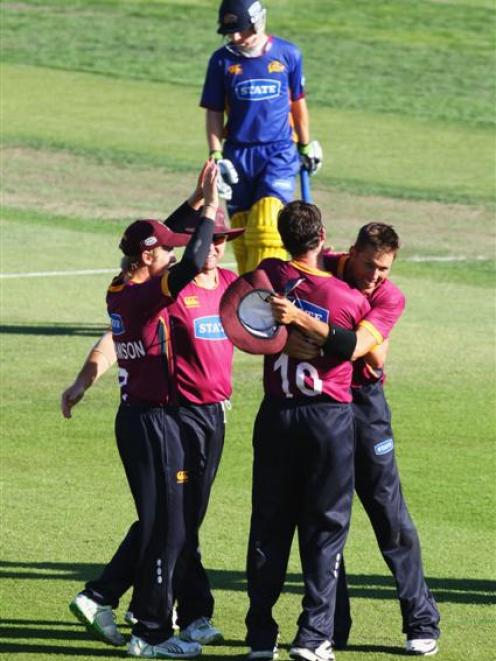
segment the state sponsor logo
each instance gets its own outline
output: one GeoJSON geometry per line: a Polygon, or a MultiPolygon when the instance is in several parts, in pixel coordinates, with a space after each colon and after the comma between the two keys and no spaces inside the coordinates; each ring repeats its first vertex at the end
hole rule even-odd
{"type": "Polygon", "coordinates": [[[304,311],[311,316],[323,322],[328,323],[329,317],[329,311],[325,308],[303,299],[289,297],[293,301],[296,306],[304,311]]]}
{"type": "Polygon", "coordinates": [[[392,438],[389,438],[375,445],[374,446],[374,453],[379,456],[386,454],[392,451],[394,447],[394,442],[392,438]]]}
{"type": "Polygon", "coordinates": [[[188,482],[189,480],[189,474],[187,470],[180,470],[176,472],[176,482],[179,484],[183,484],[188,482]]]}
{"type": "Polygon", "coordinates": [[[242,74],[243,70],[242,65],[240,64],[233,64],[228,67],[228,73],[232,75],[238,75],[242,74]]]}
{"type": "Polygon", "coordinates": [[[125,333],[125,328],[123,320],[120,314],[115,313],[110,314],[111,326],[112,335],[117,336],[121,335],[125,333]]]}
{"type": "Polygon", "coordinates": [[[239,100],[250,101],[261,101],[276,98],[280,95],[281,87],[281,81],[269,79],[253,79],[240,82],[235,85],[235,92],[236,96],[239,100]]]}
{"type": "Polygon", "coordinates": [[[198,296],[194,295],[190,296],[185,296],[184,299],[184,303],[186,307],[190,308],[195,307],[199,307],[199,304],[200,305],[198,296]]]}
{"type": "Polygon", "coordinates": [[[194,319],[194,335],[196,339],[212,341],[225,340],[227,336],[226,335],[219,316],[217,315],[213,315],[211,316],[207,316],[194,319]]]}
{"type": "Polygon", "coordinates": [[[268,72],[271,73],[277,73],[284,72],[286,68],[284,64],[277,60],[272,60],[268,65],[268,72]]]}

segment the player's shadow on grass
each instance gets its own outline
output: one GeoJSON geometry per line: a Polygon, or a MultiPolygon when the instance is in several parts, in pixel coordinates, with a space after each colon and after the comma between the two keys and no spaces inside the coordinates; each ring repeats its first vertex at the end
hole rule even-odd
{"type": "MultiPolygon", "coordinates": [[[[6,578],[34,580],[68,580],[83,583],[98,576],[103,568],[101,564],[83,563],[0,561],[0,578],[6,578]]],[[[496,581],[481,579],[459,578],[445,578],[427,577],[427,582],[438,602],[477,604],[496,604],[496,581]]],[[[385,599],[397,599],[393,579],[389,575],[347,574],[349,589],[351,598],[385,599]]],[[[246,591],[246,579],[243,571],[236,571],[209,569],[209,575],[213,589],[231,591],[246,591]]],[[[285,588],[285,593],[302,594],[303,588],[300,573],[288,573],[285,588]]]]}
{"type": "MultiPolygon", "coordinates": [[[[5,619],[1,621],[0,632],[0,653],[7,653],[25,655],[35,655],[42,654],[76,656],[96,656],[102,658],[122,658],[126,647],[114,648],[97,641],[93,641],[80,623],[51,620],[38,620],[5,619]],[[24,641],[33,639],[39,641],[47,641],[47,643],[41,642],[33,643],[24,641]],[[64,641],[69,644],[58,644],[59,641],[64,641]]],[[[230,658],[246,658],[245,650],[246,646],[243,640],[224,640],[220,645],[211,646],[204,653],[211,661],[227,657],[216,652],[217,647],[243,648],[243,652],[238,655],[230,655],[230,658]]],[[[130,628],[122,628],[122,632],[129,638],[130,628]]]]}
{"type": "Polygon", "coordinates": [[[47,336],[72,336],[99,337],[109,328],[100,324],[63,324],[51,323],[49,324],[25,325],[8,325],[6,324],[0,325],[0,334],[32,335],[47,336]]]}
{"type": "Polygon", "coordinates": [[[23,655],[42,655],[93,656],[113,658],[122,656],[122,651],[101,644],[91,639],[83,627],[77,621],[37,620],[2,619],[0,629],[0,653],[9,653],[23,655]],[[28,643],[24,641],[34,640],[47,642],[28,643]],[[75,644],[71,645],[58,644],[58,641],[75,644]],[[57,644],[51,644],[47,641],[55,642],[57,644]]]}

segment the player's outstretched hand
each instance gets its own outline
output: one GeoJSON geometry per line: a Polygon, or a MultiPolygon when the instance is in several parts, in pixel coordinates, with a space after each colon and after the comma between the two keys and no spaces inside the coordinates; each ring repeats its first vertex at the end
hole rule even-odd
{"type": "Polygon", "coordinates": [[[291,329],[288,335],[288,339],[284,351],[287,354],[292,358],[300,360],[310,360],[321,355],[321,347],[316,344],[309,338],[295,329],[291,329]]]}
{"type": "Polygon", "coordinates": [[[207,163],[202,181],[202,189],[204,201],[204,215],[213,219],[214,219],[219,204],[218,183],[218,171],[217,166],[214,160],[210,159],[207,163]]]}
{"type": "Polygon", "coordinates": [[[83,397],[85,392],[84,386],[77,380],[61,394],[61,411],[64,417],[68,419],[72,417],[72,408],[79,403],[83,397]]]}

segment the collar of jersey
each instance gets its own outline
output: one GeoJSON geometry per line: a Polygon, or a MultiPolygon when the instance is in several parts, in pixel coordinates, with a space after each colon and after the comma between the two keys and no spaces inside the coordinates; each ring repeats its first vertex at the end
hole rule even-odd
{"type": "Polygon", "coordinates": [[[203,286],[197,281],[197,277],[194,278],[193,282],[195,286],[201,289],[208,291],[213,291],[218,288],[220,281],[220,275],[218,270],[217,268],[216,275],[216,281],[214,286],[212,287],[207,287],[203,286]]]}
{"type": "Polygon", "coordinates": [[[294,267],[301,271],[310,275],[314,275],[329,278],[333,277],[331,273],[324,271],[320,269],[311,267],[303,263],[296,260],[291,260],[289,263],[294,267]]]}
{"type": "Polygon", "coordinates": [[[256,55],[252,56],[242,52],[235,46],[228,43],[225,44],[226,49],[235,55],[249,59],[254,59],[258,57],[264,56],[272,47],[273,43],[273,35],[267,35],[267,40],[261,52],[256,55]]]}

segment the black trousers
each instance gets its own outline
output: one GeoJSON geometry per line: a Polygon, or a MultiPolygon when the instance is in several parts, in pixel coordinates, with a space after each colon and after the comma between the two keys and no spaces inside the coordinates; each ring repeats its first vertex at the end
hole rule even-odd
{"type": "Polygon", "coordinates": [[[192,496],[192,523],[191,534],[188,539],[188,552],[186,556],[187,565],[182,572],[182,580],[177,582],[175,594],[177,602],[177,620],[181,629],[201,616],[212,618],[214,607],[214,599],[211,591],[207,573],[202,563],[199,538],[199,530],[207,510],[212,486],[220,463],[224,444],[225,428],[223,404],[215,404],[200,405],[184,404],[179,407],[183,433],[188,440],[192,496]]]}
{"type": "MultiPolygon", "coordinates": [[[[391,415],[381,382],[353,389],[353,410],[356,434],[355,465],[355,488],[373,527],[380,550],[395,580],[403,621],[403,632],[410,638],[437,638],[440,632],[438,626],[440,617],[435,600],[426,584],[423,571],[419,538],[403,497],[398,468],[395,457],[391,415]]],[[[346,578],[343,565],[338,587],[335,617],[335,642],[346,642],[351,626],[350,606],[346,578]]]]}
{"type": "Polygon", "coordinates": [[[304,596],[294,644],[315,649],[324,641],[332,638],[335,594],[341,556],[349,526],[353,493],[353,419],[350,405],[309,399],[283,401],[266,398],[262,404],[255,423],[253,441],[254,450],[252,512],[247,564],[248,591],[250,603],[246,619],[248,645],[255,650],[270,650],[277,640],[278,628],[271,612],[283,588],[293,536],[297,529],[304,584],[304,596]]]}
{"type": "MultiPolygon", "coordinates": [[[[179,433],[180,455],[183,459],[183,469],[177,469],[186,471],[187,482],[183,482],[183,498],[179,508],[173,512],[173,524],[179,526],[172,536],[174,546],[172,550],[175,566],[169,585],[173,601],[177,598],[179,624],[183,628],[200,616],[211,617],[214,605],[207,575],[202,564],[198,541],[198,532],[207,508],[211,489],[221,458],[224,440],[224,415],[221,403],[201,406],[191,405],[182,405],[174,415],[179,433]],[[178,550],[175,545],[178,539],[183,542],[178,550]],[[182,512],[182,522],[176,519],[182,512]]],[[[137,520],[130,528],[125,538],[99,578],[86,584],[85,593],[99,603],[117,607],[121,597],[135,582],[137,568],[140,557],[140,547],[143,543],[141,522],[137,520]]],[[[139,618],[138,593],[135,588],[130,606],[135,616],[139,618]]],[[[168,637],[172,634],[171,612],[166,615],[167,628],[159,635],[168,637]]],[[[152,643],[147,633],[138,633],[141,629],[137,627],[138,635],[152,643]]]]}

